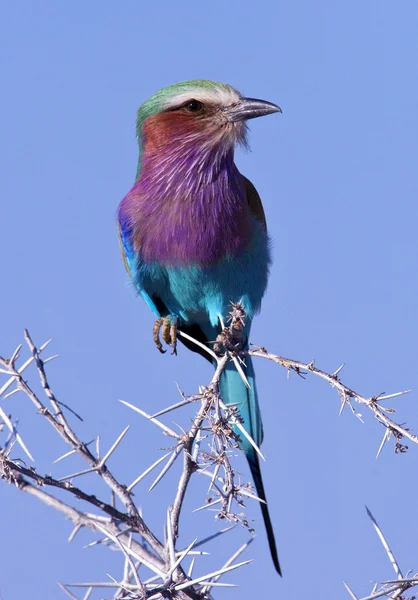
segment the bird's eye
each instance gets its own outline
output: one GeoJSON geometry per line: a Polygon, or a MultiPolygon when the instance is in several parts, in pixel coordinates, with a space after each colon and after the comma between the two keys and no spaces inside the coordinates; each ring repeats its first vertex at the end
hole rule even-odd
{"type": "Polygon", "coordinates": [[[203,106],[202,102],[195,100],[190,100],[185,106],[186,109],[190,112],[196,113],[202,110],[203,106]]]}

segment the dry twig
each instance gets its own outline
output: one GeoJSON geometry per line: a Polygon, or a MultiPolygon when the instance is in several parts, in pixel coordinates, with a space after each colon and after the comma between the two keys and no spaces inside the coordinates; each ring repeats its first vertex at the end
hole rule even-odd
{"type": "MultiPolygon", "coordinates": [[[[395,451],[403,452],[408,448],[401,443],[404,437],[417,444],[418,438],[408,429],[387,416],[395,411],[382,406],[380,402],[404,393],[366,398],[342,383],[339,376],[342,367],[330,374],[316,368],[313,362],[304,363],[268,353],[263,347],[243,351],[245,315],[242,305],[233,305],[229,320],[214,345],[213,350],[195,341],[217,363],[211,383],[188,398],[179,390],[182,400],[152,416],[127,401],[122,403],[154,424],[174,442],[169,452],[157,459],[128,485],[119,482],[108,468],[107,462],[128,434],[129,426],[125,428],[107,452],[101,456],[98,435],[95,456],[89,449],[91,442],[83,443],[68,422],[65,410],[81,418],[58,399],[48,381],[45,366],[53,357],[44,360],[41,355],[49,342],[37,349],[27,330],[24,337],[32,357],[18,367],[22,346],[18,347],[9,359],[0,358],[0,373],[8,375],[8,380],[0,389],[0,397],[7,397],[22,391],[71,449],[54,462],[76,455],[83,459],[87,468],[58,479],[48,475],[42,475],[34,468],[11,456],[17,442],[32,461],[32,456],[8,414],[0,406],[0,418],[10,433],[0,453],[0,476],[18,489],[34,496],[71,519],[74,525],[69,541],[84,527],[104,535],[87,545],[107,544],[119,550],[124,559],[123,575],[120,581],[110,577],[110,581],[60,584],[69,597],[79,599],[73,592],[80,588],[85,590],[85,600],[98,588],[115,590],[113,598],[147,600],[162,598],[207,600],[215,587],[234,585],[218,581],[223,575],[250,562],[234,563],[250,542],[242,546],[219,570],[203,575],[193,576],[197,558],[205,553],[196,548],[225,533],[238,523],[253,533],[242,510],[246,498],[260,501],[249,486],[237,480],[233,466],[233,460],[242,437],[247,437],[262,457],[261,452],[243,426],[235,405],[225,405],[219,393],[220,378],[229,361],[233,361],[243,380],[248,385],[242,365],[247,355],[268,359],[298,374],[313,373],[337,388],[343,407],[348,406],[357,417],[353,402],[365,405],[385,428],[385,435],[378,453],[389,438],[395,437],[395,451]],[[156,466],[163,465],[150,489],[157,485],[182,453],[183,466],[174,498],[167,511],[166,537],[164,543],[149,529],[134,499],[133,490],[156,466]],[[201,540],[194,540],[184,549],[177,548],[182,510],[186,494],[193,474],[204,475],[210,479],[208,502],[195,510],[214,509],[217,517],[233,524],[201,540]],[[169,412],[196,403],[199,407],[187,430],[177,433],[157,418],[169,412]],[[112,502],[106,502],[72,483],[74,479],[90,473],[97,474],[111,491],[112,502]],[[99,511],[92,513],[80,510],[46,492],[47,487],[59,489],[99,511]],[[47,402],[43,401],[22,374],[31,363],[35,364],[47,402]],[[193,555],[193,559],[187,571],[183,562],[193,555]],[[121,501],[123,509],[115,508],[115,497],[121,501]]],[[[366,600],[385,596],[401,600],[403,593],[418,583],[418,576],[403,576],[374,519],[373,522],[397,574],[398,580],[384,582],[366,600]]],[[[190,342],[194,341],[190,336],[177,332],[190,342]]],[[[353,599],[357,597],[346,586],[353,599]]]]}

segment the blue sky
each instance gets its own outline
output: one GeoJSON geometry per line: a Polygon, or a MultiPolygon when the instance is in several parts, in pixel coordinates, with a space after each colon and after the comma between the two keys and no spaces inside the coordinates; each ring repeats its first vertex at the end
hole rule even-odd
{"type": "MultiPolygon", "coordinates": [[[[76,430],[85,441],[100,433],[103,447],[109,446],[129,422],[133,427],[110,465],[126,484],[146,467],[167,443],[155,428],[121,406],[119,397],[152,412],[178,400],[175,381],[189,394],[210,379],[209,366],[182,348],[178,357],[162,356],[152,347],[152,315],[129,287],[118,251],[115,217],[116,206],[133,182],[137,157],[134,123],[137,106],[163,86],[185,79],[206,78],[228,82],[247,95],[279,103],[284,114],[251,122],[251,152],[237,151],[239,169],[254,182],[263,200],[273,243],[274,260],[268,292],[252,333],[253,342],[283,355],[308,361],[332,372],[344,361],[343,380],[364,395],[413,388],[412,394],[393,401],[397,418],[418,430],[417,321],[417,258],[418,10],[415,1],[289,2],[239,1],[192,4],[125,2],[58,3],[40,0],[35,3],[2,3],[0,10],[1,111],[2,129],[0,151],[2,285],[0,355],[10,355],[28,327],[38,344],[52,336],[52,351],[61,355],[48,370],[57,395],[85,417],[76,430]]],[[[379,521],[404,570],[418,568],[418,518],[416,470],[418,447],[399,457],[388,444],[378,462],[375,457],[384,429],[364,411],[364,426],[347,411],[338,419],[339,402],[336,392],[320,381],[287,378],[284,370],[259,360],[256,367],[265,431],[263,471],[284,574],[279,581],[271,564],[258,507],[247,507],[259,535],[247,553],[256,562],[225,580],[241,584],[240,591],[219,591],[215,597],[252,599],[262,586],[279,598],[346,598],[343,579],[364,596],[371,588],[370,581],[393,577],[391,567],[364,511],[366,503],[379,521]]],[[[92,538],[84,532],[68,545],[71,524],[38,502],[2,484],[0,590],[2,600],[26,597],[47,600],[61,596],[55,581],[106,580],[106,572],[118,577],[122,568],[121,557],[102,548],[82,549],[92,538]]],[[[20,431],[35,456],[38,471],[62,476],[80,467],[75,459],[53,466],[52,461],[66,449],[24,398],[17,394],[1,404],[20,421],[20,431]]],[[[177,471],[149,495],[145,484],[136,494],[146,517],[159,534],[177,471]]],[[[205,498],[205,489],[197,481],[189,496],[182,531],[184,544],[217,528],[210,514],[190,513],[205,498]]],[[[249,536],[239,529],[213,547],[201,570],[215,567],[249,536]]],[[[88,489],[102,491],[94,478],[84,480],[88,489]]],[[[174,418],[187,425],[187,410],[174,418]]],[[[243,460],[239,468],[249,477],[243,460]]]]}

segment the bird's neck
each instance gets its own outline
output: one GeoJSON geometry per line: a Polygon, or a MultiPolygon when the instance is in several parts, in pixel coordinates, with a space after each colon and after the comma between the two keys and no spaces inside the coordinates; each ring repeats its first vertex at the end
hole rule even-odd
{"type": "Polygon", "coordinates": [[[234,151],[233,146],[221,139],[217,140],[207,139],[192,132],[185,138],[175,136],[161,144],[153,144],[145,140],[142,145],[138,164],[137,181],[144,187],[151,186],[154,193],[164,195],[168,191],[171,195],[175,190],[176,196],[180,196],[184,199],[191,197],[195,198],[198,193],[207,186],[213,183],[220,177],[234,179],[238,173],[234,160],[234,151]]]}

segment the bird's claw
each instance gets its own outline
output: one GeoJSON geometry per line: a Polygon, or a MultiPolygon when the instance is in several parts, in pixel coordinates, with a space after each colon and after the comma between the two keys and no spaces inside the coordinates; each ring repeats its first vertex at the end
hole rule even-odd
{"type": "Polygon", "coordinates": [[[157,348],[161,353],[165,353],[166,352],[163,348],[162,344],[160,340],[160,332],[161,328],[163,325],[164,319],[162,318],[158,318],[155,322],[153,328],[153,339],[155,344],[157,348]]]}
{"type": "Polygon", "coordinates": [[[171,354],[177,354],[177,327],[176,323],[171,320],[170,317],[161,317],[156,320],[154,324],[153,331],[153,336],[154,342],[158,350],[162,353],[167,352],[163,348],[160,338],[160,331],[163,341],[172,348],[171,354]]]}
{"type": "Polygon", "coordinates": [[[170,345],[172,349],[171,355],[172,354],[177,355],[177,327],[176,323],[172,322],[170,326],[170,336],[171,340],[170,345]]]}
{"type": "Polygon", "coordinates": [[[235,327],[233,324],[223,329],[217,336],[213,348],[216,354],[220,355],[226,352],[231,352],[235,353],[241,351],[243,347],[243,342],[242,327],[235,327]]]}
{"type": "Polygon", "coordinates": [[[217,354],[221,354],[225,351],[226,341],[224,333],[224,331],[223,331],[217,335],[213,348],[214,352],[217,354]]]}

